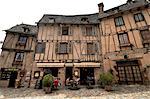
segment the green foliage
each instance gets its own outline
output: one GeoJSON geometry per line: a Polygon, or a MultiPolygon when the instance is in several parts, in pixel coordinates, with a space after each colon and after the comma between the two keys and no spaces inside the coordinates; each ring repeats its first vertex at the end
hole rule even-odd
{"type": "Polygon", "coordinates": [[[108,73],[101,73],[99,79],[100,86],[101,85],[103,86],[110,85],[113,83],[114,77],[110,72],[106,72],[108,73]]]}
{"type": "Polygon", "coordinates": [[[43,87],[52,87],[53,83],[53,76],[50,74],[45,75],[43,78],[43,82],[42,80],[43,87]]]}

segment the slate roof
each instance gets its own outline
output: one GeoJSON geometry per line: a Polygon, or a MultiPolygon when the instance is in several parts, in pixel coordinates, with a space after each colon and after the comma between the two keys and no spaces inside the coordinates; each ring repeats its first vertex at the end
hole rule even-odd
{"type": "Polygon", "coordinates": [[[12,32],[17,33],[28,34],[33,35],[37,34],[37,29],[38,31],[37,26],[33,25],[24,24],[20,24],[15,26],[14,26],[7,30],[4,31],[8,32],[12,32]],[[24,29],[28,29],[27,33],[26,31],[25,33],[24,29]]]}
{"type": "Polygon", "coordinates": [[[95,14],[91,14],[79,15],[61,15],[47,14],[43,15],[43,16],[39,22],[37,23],[59,23],[74,24],[98,24],[99,23],[98,16],[100,14],[97,13],[93,13],[95,14]],[[82,21],[83,18],[86,18],[88,20],[86,21],[82,21]],[[53,22],[49,21],[52,19],[56,20],[53,22]]]}
{"type": "Polygon", "coordinates": [[[148,5],[146,6],[150,6],[150,5],[147,1],[143,0],[135,0],[137,1],[132,1],[134,2],[124,4],[117,7],[115,7],[111,9],[104,11],[104,13],[101,13],[99,16],[100,19],[103,18],[114,15],[118,13],[124,12],[132,9],[144,6],[148,5]]]}

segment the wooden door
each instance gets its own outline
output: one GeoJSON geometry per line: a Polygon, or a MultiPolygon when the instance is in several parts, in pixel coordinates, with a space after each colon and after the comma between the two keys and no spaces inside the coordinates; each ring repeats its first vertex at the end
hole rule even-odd
{"type": "Polygon", "coordinates": [[[133,60],[135,61],[121,61],[117,62],[117,66],[119,81],[119,83],[132,84],[138,83],[142,83],[143,81],[141,72],[140,67],[137,60],[133,60]]]}

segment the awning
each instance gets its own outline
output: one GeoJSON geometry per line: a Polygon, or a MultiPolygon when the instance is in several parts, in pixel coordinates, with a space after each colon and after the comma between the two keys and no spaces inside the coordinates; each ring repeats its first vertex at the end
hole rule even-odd
{"type": "Polygon", "coordinates": [[[65,67],[73,67],[75,65],[72,63],[65,63],[65,67]]]}
{"type": "Polygon", "coordinates": [[[95,63],[85,62],[83,63],[37,63],[37,67],[99,67],[102,65],[99,63],[95,63]]]}
{"type": "Polygon", "coordinates": [[[37,63],[37,67],[64,67],[64,63],[37,63]]]}
{"type": "Polygon", "coordinates": [[[84,63],[74,63],[74,67],[100,67],[102,65],[99,63],[94,63],[86,62],[84,63]]]}

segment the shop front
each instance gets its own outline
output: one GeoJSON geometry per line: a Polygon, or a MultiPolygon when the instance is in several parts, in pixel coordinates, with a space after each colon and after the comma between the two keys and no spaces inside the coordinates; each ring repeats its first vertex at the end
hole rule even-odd
{"type": "Polygon", "coordinates": [[[15,87],[15,83],[17,78],[18,73],[18,69],[12,68],[1,68],[0,73],[1,71],[0,76],[0,85],[6,87],[15,87]]]}

